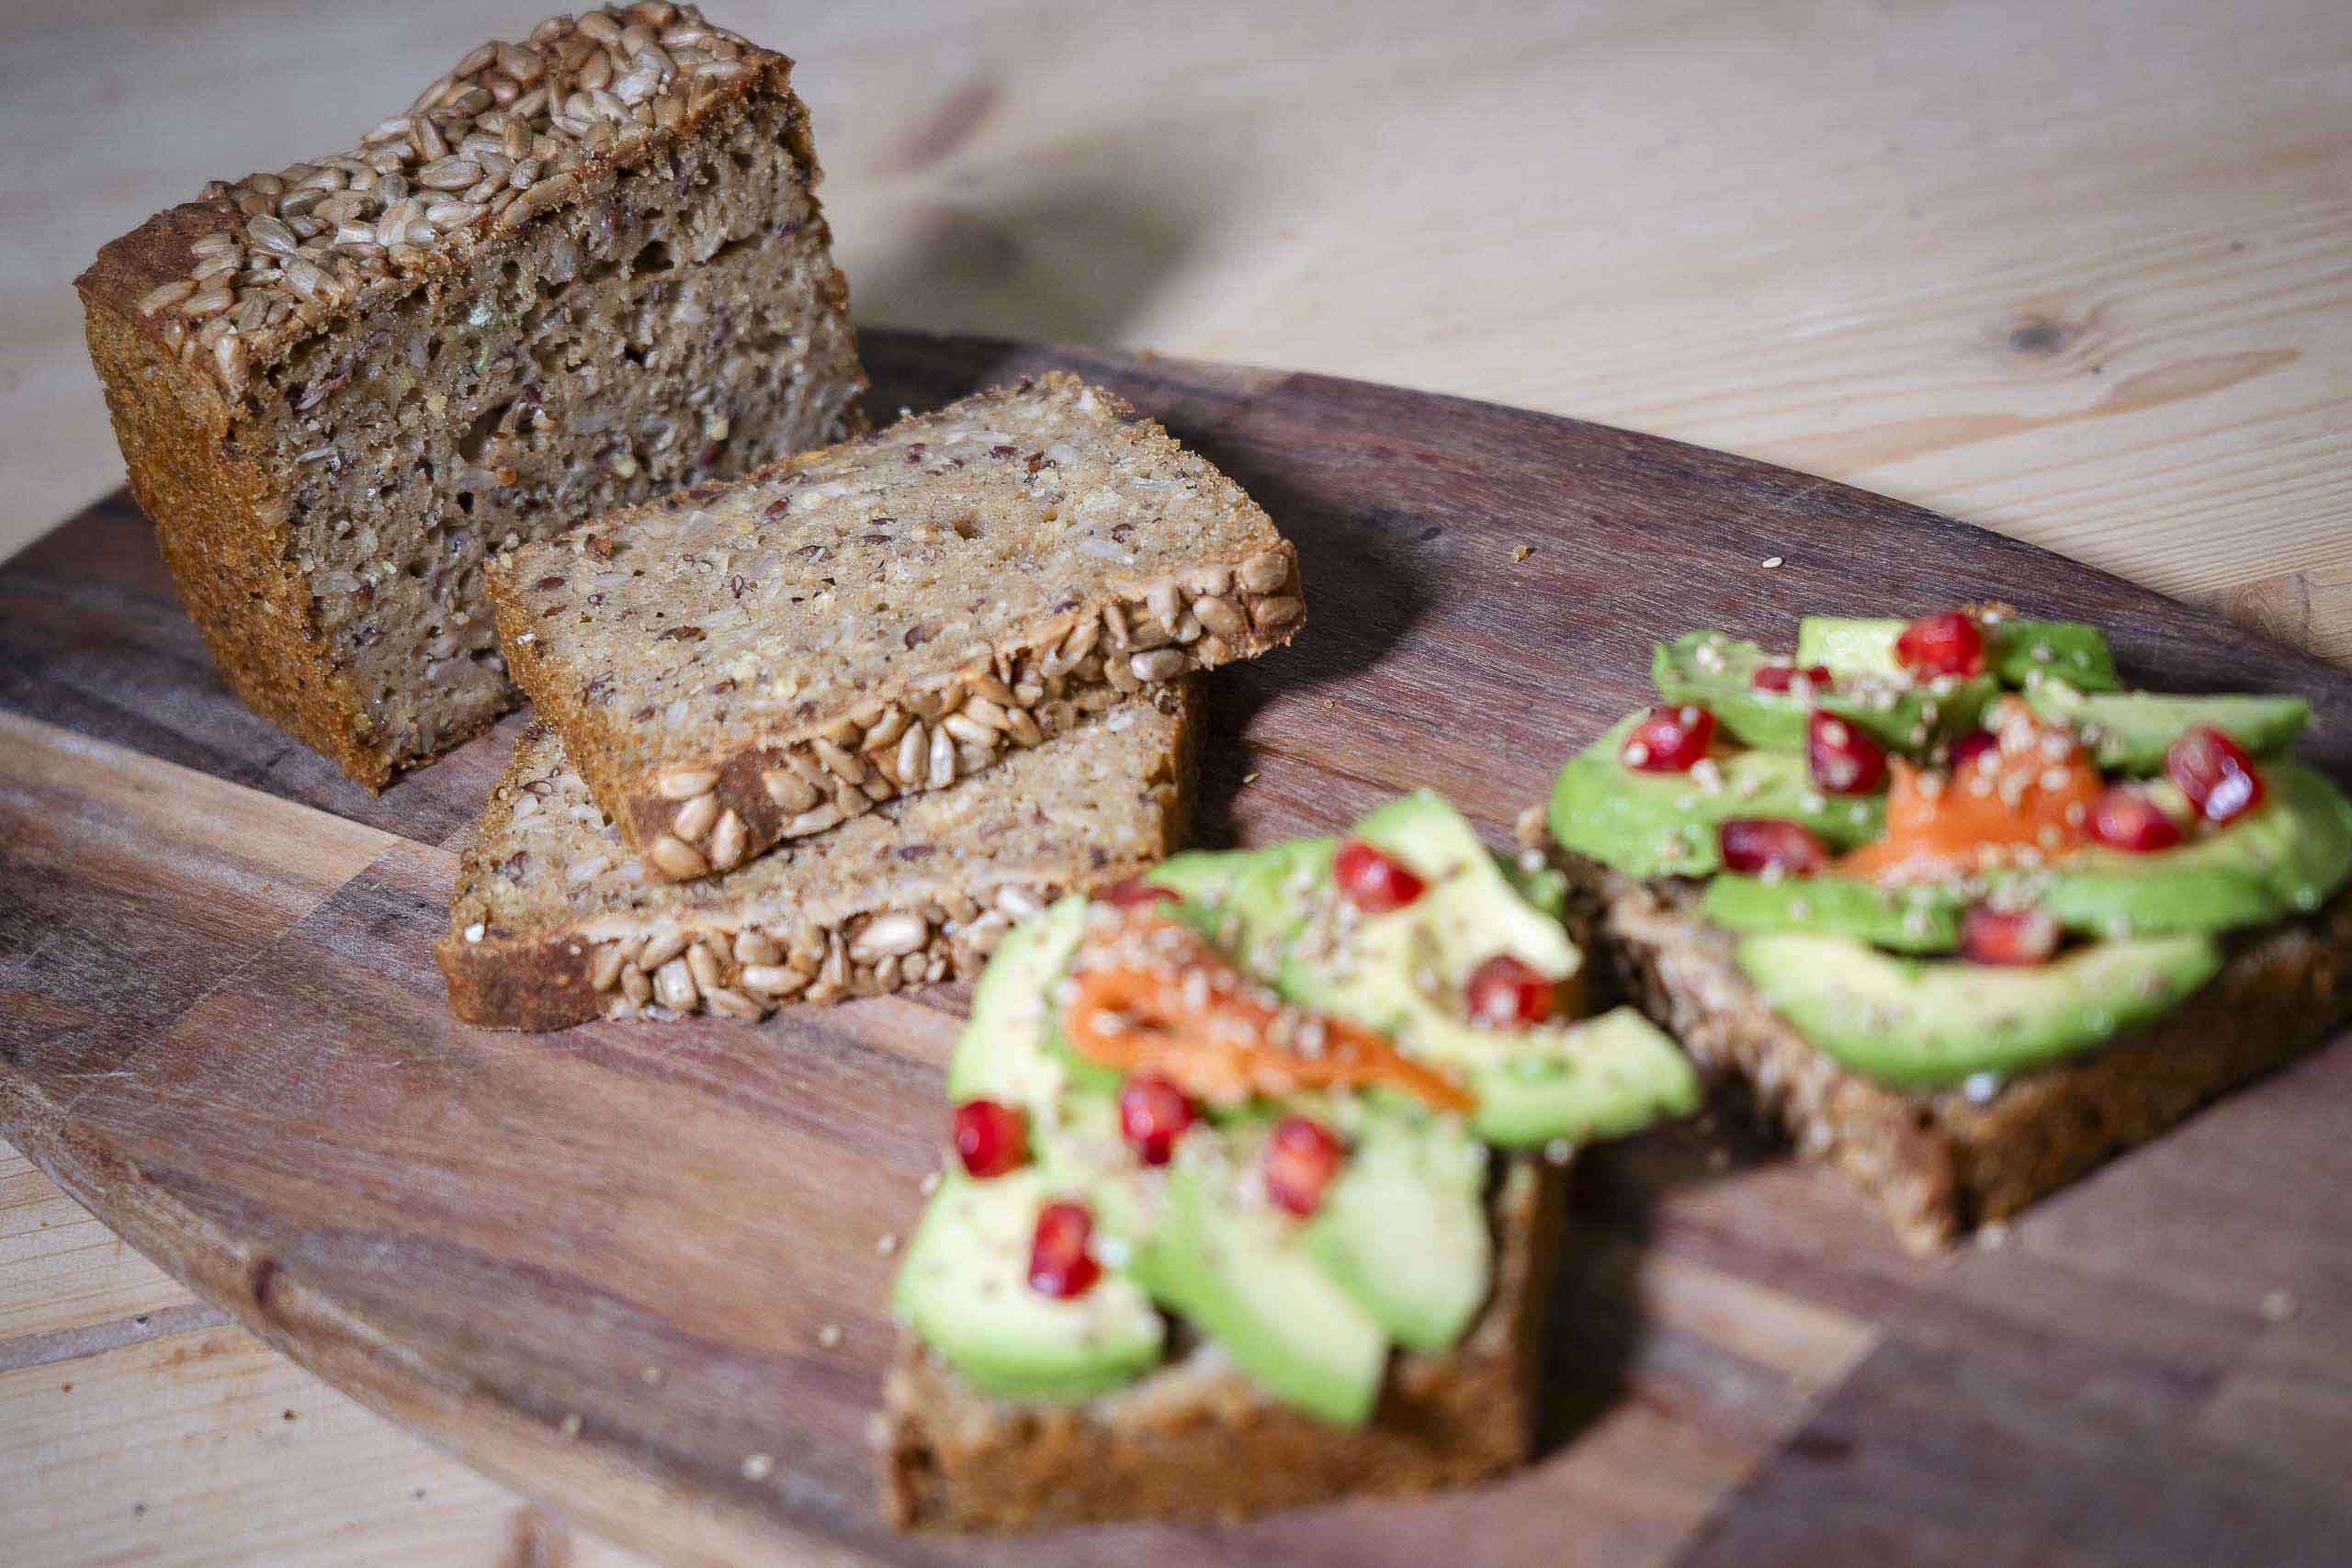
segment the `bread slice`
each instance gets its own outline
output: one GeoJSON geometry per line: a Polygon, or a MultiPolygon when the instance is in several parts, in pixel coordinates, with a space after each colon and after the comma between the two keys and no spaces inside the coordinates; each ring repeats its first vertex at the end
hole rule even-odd
{"type": "Polygon", "coordinates": [[[885,1516],[899,1528],[969,1531],[1159,1517],[1227,1517],[1359,1495],[1408,1493],[1471,1483],[1523,1464],[1531,1451],[1555,1246],[1565,1218],[1566,1168],[1524,1156],[1503,1164],[1491,1207],[1496,1243],[1492,1294],[1463,1342],[1444,1353],[1398,1351],[1371,1421],[1360,1430],[1329,1427],[1261,1393],[1212,1344],[1193,1339],[1139,1383],[1080,1404],[1001,1399],[983,1393],[907,1332],[885,1383],[882,1493],[885,1516]]]}
{"type": "Polygon", "coordinates": [[[815,187],[820,174],[787,59],[706,23],[691,6],[650,3],[549,18],[520,43],[482,44],[351,149],[222,183],[107,244],[79,280],[90,346],[137,499],[157,524],[164,557],[228,684],[249,705],[373,787],[478,732],[514,702],[483,592],[483,565],[492,552],[652,495],[746,470],[863,428],[863,376],[815,187]]]}
{"type": "Polygon", "coordinates": [[[1596,905],[1600,942],[1638,1004],[1680,1042],[1702,1068],[1745,1081],[1763,1115],[1783,1125],[1805,1155],[1836,1164],[1881,1202],[1907,1248],[1931,1253],[1974,1225],[2012,1216],[2108,1158],[2149,1140],[2217,1096],[2313,1048],[2352,1018],[2352,889],[2301,920],[2231,935],[2223,970],[2177,1010],[2092,1054],[1990,1086],[1927,1091],[1883,1085],[1857,1074],[1812,1044],[1763,1001],[1735,961],[1735,935],[1699,916],[1701,884],[1686,879],[1635,880],[1555,845],[1550,852],[1582,897],[1596,905]]]}
{"type": "Polygon", "coordinates": [[[503,556],[492,573],[492,594],[510,665],[609,815],[655,874],[679,881],[729,868],[776,842],[826,830],[880,799],[948,785],[1046,738],[1058,696],[1097,686],[1121,693],[1261,652],[1289,638],[1304,618],[1293,549],[1238,487],[1109,393],[1059,374],[974,396],[865,441],[790,460],[723,491],[672,497],[503,556]]]}
{"type": "Polygon", "coordinates": [[[447,934],[435,947],[455,1011],[470,1023],[534,1032],[600,1018],[673,1018],[699,1012],[758,1019],[787,998],[820,1003],[977,973],[1005,928],[1067,891],[1090,889],[1134,875],[1180,847],[1193,764],[1196,702],[1186,680],[1125,700],[1111,693],[1055,736],[967,785],[899,798],[817,840],[785,849],[725,875],[678,886],[644,876],[593,802],[553,732],[537,725],[525,733],[461,862],[447,934]]]}

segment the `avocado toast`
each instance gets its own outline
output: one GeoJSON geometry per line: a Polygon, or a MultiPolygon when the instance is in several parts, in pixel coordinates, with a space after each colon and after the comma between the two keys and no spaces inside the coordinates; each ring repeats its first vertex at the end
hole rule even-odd
{"type": "Polygon", "coordinates": [[[2097,626],[2030,620],[1992,604],[1909,622],[1807,617],[1791,658],[1709,631],[1658,645],[1652,671],[1664,704],[1621,722],[1561,772],[1539,830],[1635,998],[1711,1073],[1737,1077],[1808,1155],[1834,1161],[1879,1199],[1907,1247],[1929,1251],[1975,1224],[2009,1216],[2111,1156],[2149,1139],[2212,1098],[2319,1043],[2352,1010],[2352,805],[2331,780],[2289,755],[2310,710],[2294,695],[2171,695],[2126,689],[2097,626]]]}
{"type": "Polygon", "coordinates": [[[902,1527],[967,1529],[1170,1516],[1228,1517],[1356,1493],[1409,1491],[1467,1482],[1522,1461],[1530,1440],[1542,1297],[1570,1149],[1692,1108],[1697,1083],[1681,1054],[1633,1008],[1581,1017],[1583,951],[1563,920],[1564,880],[1494,858],[1450,806],[1424,792],[1383,807],[1348,834],[1236,852],[1185,853],[1101,898],[1069,897],[1008,933],[981,981],[948,1070],[956,1149],[908,1246],[892,1300],[905,1332],[886,1391],[885,1506],[902,1527]]]}

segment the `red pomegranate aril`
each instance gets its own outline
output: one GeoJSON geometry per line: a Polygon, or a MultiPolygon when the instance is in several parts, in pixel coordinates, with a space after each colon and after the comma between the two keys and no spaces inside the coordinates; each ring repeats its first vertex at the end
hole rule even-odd
{"type": "Polygon", "coordinates": [[[1815,664],[1801,671],[1792,663],[1770,663],[1758,668],[1751,676],[1754,689],[1777,693],[1789,692],[1800,675],[1815,690],[1828,689],[1834,683],[1832,672],[1826,666],[1815,664]]]}
{"type": "Polygon", "coordinates": [[[1512,954],[1503,953],[1487,958],[1474,970],[1465,986],[1467,1009],[1474,1021],[1497,1029],[1526,1028],[1552,1017],[1557,1003],[1553,981],[1512,954]]]}
{"type": "Polygon", "coordinates": [[[1333,858],[1333,877],[1341,893],[1363,913],[1385,913],[1410,905],[1423,895],[1427,886],[1423,878],[1380,849],[1361,840],[1349,840],[1339,847],[1333,858]]]}
{"type": "Polygon", "coordinates": [[[1846,719],[1817,711],[1808,716],[1806,749],[1808,773],[1815,786],[1827,795],[1856,795],[1873,794],[1885,785],[1888,771],[1887,753],[1877,742],[1846,719]]]}
{"type": "Polygon", "coordinates": [[[1623,764],[1631,770],[1652,773],[1685,773],[1704,756],[1713,738],[1717,721],[1709,710],[1690,705],[1652,707],[1631,729],[1620,753],[1623,764]]]}
{"type": "Polygon", "coordinates": [[[1967,733],[1952,743],[1950,754],[1951,767],[1955,771],[1970,765],[1982,756],[1999,751],[1999,739],[1991,730],[1979,728],[1967,733]]]}
{"type": "Polygon", "coordinates": [[[1973,618],[1957,611],[1926,617],[1910,624],[1897,637],[1895,654],[1898,663],[1924,680],[1945,676],[1968,677],[1981,673],[1985,667],[1986,652],[1983,633],[1973,618]]]}
{"type": "Polygon", "coordinates": [[[2136,853],[2161,851],[2179,844],[2184,837],[2179,825],[2143,791],[2115,784],[2105,788],[2093,804],[2090,823],[2093,837],[2105,845],[2136,853]]]}
{"type": "Polygon", "coordinates": [[[1197,1117],[1193,1103],[1172,1080],[1160,1074],[1146,1073],[1128,1077],[1119,1095],[1118,1108],[1123,1133],[1145,1166],[1163,1166],[1170,1162],[1177,1138],[1195,1123],[1197,1117]]]}
{"type": "Polygon", "coordinates": [[[1099,1280],[1102,1269],[1091,1253],[1091,1216],[1083,1204],[1066,1201],[1047,1204],[1040,1211],[1033,1237],[1028,1280],[1032,1289],[1052,1299],[1070,1299],[1083,1294],[1099,1280]]]}
{"type": "Polygon", "coordinates": [[[1027,1163],[1025,1123],[1020,1111],[990,1100],[976,1099],[958,1105],[953,1114],[953,1134],[956,1151],[967,1175],[983,1179],[1004,1174],[1027,1163]]]}
{"type": "Polygon", "coordinates": [[[2038,908],[2005,910],[1976,904],[1962,915],[1959,950],[1962,958],[1977,964],[2018,966],[2046,963],[2056,952],[2061,937],[2060,928],[2052,918],[2038,908]]]}
{"type": "Polygon", "coordinates": [[[1825,840],[1809,828],[1783,818],[1728,818],[1718,827],[1719,846],[1724,869],[1741,874],[1759,874],[1775,871],[1785,875],[1808,875],[1826,866],[1830,855],[1825,840]]]}
{"type": "Polygon", "coordinates": [[[2250,755],[2231,735],[2211,725],[2192,726],[2167,750],[2165,770],[2206,820],[2217,824],[2232,821],[2259,805],[2265,795],[2265,785],[2250,755]]]}
{"type": "Polygon", "coordinates": [[[1173,889],[1147,882],[1140,877],[1125,879],[1108,889],[1101,896],[1116,908],[1127,909],[1158,902],[1177,902],[1181,896],[1173,889]]]}
{"type": "Polygon", "coordinates": [[[1303,1219],[1317,1213],[1344,1154],[1344,1145],[1334,1133],[1312,1118],[1295,1114],[1284,1117],[1273,1130],[1262,1156],[1261,1172],[1269,1197],[1276,1205],[1303,1219]]]}

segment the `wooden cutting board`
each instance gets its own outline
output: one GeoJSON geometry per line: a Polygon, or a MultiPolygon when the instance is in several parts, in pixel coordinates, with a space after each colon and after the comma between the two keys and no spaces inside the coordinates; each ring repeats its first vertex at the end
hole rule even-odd
{"type": "MultiPolygon", "coordinates": [[[[1123,1527],[981,1543],[895,1537],[877,1527],[868,1428],[891,1339],[882,1239],[908,1229],[944,1129],[940,1071],[965,1000],[956,989],[784,1014],[765,1025],[594,1026],[541,1038],[472,1032],[447,1016],[431,958],[459,834],[502,765],[515,723],[372,798],[227,696],[173,594],[142,518],[119,497],[73,520],[0,571],[0,1130],[132,1243],[306,1367],[492,1473],[656,1556],[718,1562],[771,1554],[888,1562],[2336,1562],[2352,1524],[2344,1465],[2352,1443],[2352,1051],[2331,1049],[2228,1101],[1953,1258],[1906,1258],[1870,1206],[1762,1139],[1702,1121],[1587,1156],[1558,1296],[1543,1462],[1489,1490],[1300,1512],[1238,1528],[1123,1527]]],[[[2340,776],[2352,771],[2352,676],[2091,570],[1896,502],[1708,451],[1519,411],[1316,377],[872,331],[877,415],[1058,365],[1109,382],[1245,483],[1302,547],[1311,624],[1294,649],[1215,676],[1202,840],[1224,844],[1331,829],[1408,785],[1446,791],[1499,843],[1564,758],[1646,694],[1649,642],[1701,624],[1786,643],[1802,612],[1911,613],[1987,596],[2108,625],[2134,675],[2176,688],[2301,689],[2319,699],[2311,752],[2340,776]]]]}

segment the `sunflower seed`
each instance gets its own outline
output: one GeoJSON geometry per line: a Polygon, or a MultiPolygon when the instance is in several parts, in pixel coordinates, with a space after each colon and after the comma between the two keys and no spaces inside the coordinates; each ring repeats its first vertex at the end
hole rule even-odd
{"type": "Polygon", "coordinates": [[[1164,648],[1159,649],[1133,655],[1129,661],[1129,667],[1137,681],[1146,682],[1168,680],[1182,671],[1188,663],[1187,656],[1179,649],[1164,648]]]}
{"type": "Polygon", "coordinates": [[[929,927],[922,915],[910,911],[895,911],[874,917],[851,942],[851,956],[866,961],[916,952],[929,940],[929,927]]]}
{"type": "Polygon", "coordinates": [[[713,868],[719,871],[731,870],[741,861],[748,846],[748,832],[742,818],[731,808],[722,815],[712,832],[708,852],[713,868]]]}
{"type": "Polygon", "coordinates": [[[1304,607],[1301,599],[1289,596],[1272,596],[1256,601],[1251,609],[1252,619],[1261,630],[1272,631],[1292,625],[1300,619],[1304,607]]]}
{"type": "Polygon", "coordinates": [[[659,932],[647,939],[635,960],[639,967],[649,972],[656,970],[662,964],[684,952],[689,940],[683,931],[659,932]]]}
{"type": "Polygon", "coordinates": [[[673,959],[662,965],[653,976],[653,992],[661,1004],[682,1012],[693,1010],[699,1000],[699,992],[686,959],[683,956],[673,959]]]}
{"type": "Polygon", "coordinates": [[[791,995],[809,984],[809,977],[791,968],[773,964],[752,964],[744,965],[737,976],[739,985],[753,994],[778,997],[791,995]]]}
{"type": "Polygon", "coordinates": [[[629,958],[627,943],[612,943],[599,949],[589,976],[592,987],[598,992],[612,990],[619,983],[622,972],[629,958]]]}
{"type": "Polygon", "coordinates": [[[766,1010],[739,991],[722,987],[706,987],[704,999],[712,1011],[743,1020],[755,1021],[764,1017],[766,1010]]]}
{"type": "Polygon", "coordinates": [[[642,969],[632,964],[623,968],[620,975],[621,988],[630,1001],[639,1006],[644,1005],[651,999],[653,987],[650,978],[642,969]]]}
{"type": "Polygon", "coordinates": [[[141,315],[152,317],[165,309],[179,303],[194,292],[196,286],[192,280],[183,279],[162,285],[141,297],[137,307],[141,315]]]}
{"type": "Polygon", "coordinates": [[[707,992],[724,984],[724,976],[717,958],[706,942],[697,942],[688,948],[684,955],[698,987],[707,992]]]}
{"type": "Polygon", "coordinates": [[[1038,918],[1046,912],[1046,905],[1033,891],[1018,885],[1007,884],[1000,886],[994,897],[996,908],[1015,921],[1038,918]]]}
{"type": "Polygon", "coordinates": [[[1242,614],[1224,598],[1204,594],[1192,602],[1191,613],[1207,631],[1228,639],[1239,638],[1248,631],[1248,624],[1242,614]]]}
{"type": "Polygon", "coordinates": [[[662,774],[656,780],[656,794],[665,800],[684,801],[714,790],[718,775],[715,770],[673,770],[662,774]]]}
{"type": "Polygon", "coordinates": [[[930,740],[926,783],[931,789],[944,788],[955,782],[956,759],[953,737],[943,728],[933,731],[930,740]]]}
{"type": "Polygon", "coordinates": [[[1290,566],[1286,553],[1279,549],[1270,549],[1252,556],[1240,564],[1238,576],[1243,587],[1253,592],[1271,593],[1283,586],[1289,579],[1290,566]]]}
{"type": "Polygon", "coordinates": [[[831,740],[820,736],[811,740],[810,745],[819,760],[831,773],[854,785],[862,783],[867,774],[865,766],[857,757],[831,740]]]}
{"type": "Polygon", "coordinates": [[[673,820],[672,829],[677,838],[691,842],[703,837],[718,819],[718,803],[715,794],[706,793],[696,795],[681,806],[673,820]]]}
{"type": "Polygon", "coordinates": [[[656,839],[648,855],[658,870],[672,880],[687,880],[706,874],[710,868],[703,854],[675,836],[665,834],[656,839]]]}
{"type": "Polygon", "coordinates": [[[843,819],[840,806],[829,803],[806,811],[787,820],[781,829],[781,836],[787,838],[802,837],[834,827],[843,819]]]}

